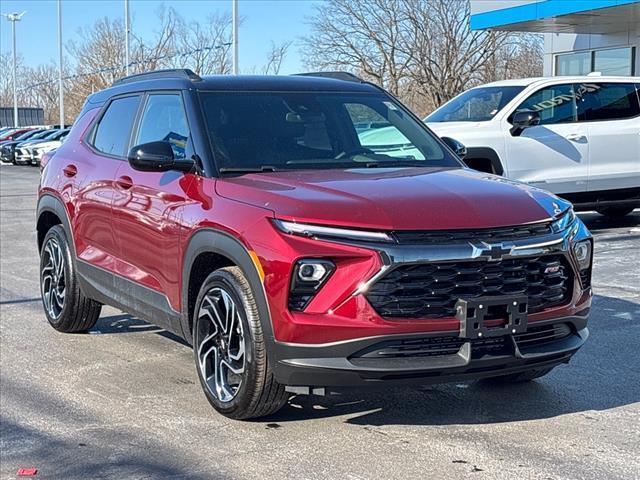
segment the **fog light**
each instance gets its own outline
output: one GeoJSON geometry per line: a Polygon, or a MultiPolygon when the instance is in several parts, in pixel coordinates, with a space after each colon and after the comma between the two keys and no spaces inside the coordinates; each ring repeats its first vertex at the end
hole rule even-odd
{"type": "Polygon", "coordinates": [[[327,268],[321,263],[303,263],[298,270],[298,277],[303,281],[319,281],[325,276],[327,272],[327,268]]]}
{"type": "Polygon", "coordinates": [[[590,240],[583,240],[585,241],[576,242],[573,246],[573,250],[574,254],[579,266],[580,270],[585,270],[589,268],[591,264],[591,256],[592,245],[590,240]]]}
{"type": "Polygon", "coordinates": [[[289,298],[289,309],[299,311],[304,309],[331,275],[335,269],[335,264],[329,260],[317,259],[305,259],[297,262],[294,267],[291,283],[289,298]]]}

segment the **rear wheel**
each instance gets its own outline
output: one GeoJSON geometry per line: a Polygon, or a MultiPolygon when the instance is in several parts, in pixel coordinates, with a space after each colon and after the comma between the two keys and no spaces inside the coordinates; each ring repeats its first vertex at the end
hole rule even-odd
{"type": "Polygon", "coordinates": [[[211,273],[201,286],[194,311],[193,346],[198,375],[207,399],[216,410],[229,418],[244,419],[266,416],[279,410],[286,402],[288,397],[283,386],[277,383],[268,364],[266,347],[256,304],[250,285],[238,267],[227,267],[211,273]]]}
{"type": "Polygon", "coordinates": [[[61,332],[70,333],[80,332],[88,330],[94,326],[100,314],[101,304],[83,295],[78,284],[65,231],[60,225],[55,225],[48,231],[43,241],[40,264],[40,283],[42,300],[46,316],[52,327],[61,332]]]}
{"type": "Polygon", "coordinates": [[[502,384],[515,383],[520,383],[532,381],[545,375],[549,373],[554,367],[548,368],[541,368],[529,370],[517,373],[494,377],[487,378],[486,380],[490,383],[502,384]]]}
{"type": "Polygon", "coordinates": [[[604,207],[596,210],[599,214],[612,218],[621,218],[631,213],[635,209],[632,207],[604,207]]]}

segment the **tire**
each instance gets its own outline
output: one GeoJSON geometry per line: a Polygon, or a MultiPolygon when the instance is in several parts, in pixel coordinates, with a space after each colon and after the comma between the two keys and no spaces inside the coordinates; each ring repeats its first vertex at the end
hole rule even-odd
{"type": "Polygon", "coordinates": [[[220,413],[229,418],[241,420],[266,416],[276,412],[287,402],[288,397],[283,386],[277,383],[267,361],[267,350],[255,300],[250,285],[238,267],[227,267],[215,271],[208,276],[200,288],[193,315],[193,344],[196,367],[201,385],[210,404],[220,413]]]}
{"type": "Polygon", "coordinates": [[[494,377],[487,378],[486,381],[490,383],[499,384],[505,384],[520,383],[529,382],[541,377],[549,373],[554,367],[548,368],[541,368],[529,370],[517,373],[494,377]]]}
{"type": "Polygon", "coordinates": [[[634,209],[634,207],[605,207],[595,210],[600,214],[614,219],[621,218],[631,213],[634,209]]]}
{"type": "Polygon", "coordinates": [[[43,241],[40,262],[40,288],[43,305],[47,319],[53,328],[63,333],[74,333],[87,331],[95,325],[101,311],[101,304],[85,296],[82,292],[78,283],[67,238],[64,229],[59,225],[55,225],[48,231],[43,241]]]}

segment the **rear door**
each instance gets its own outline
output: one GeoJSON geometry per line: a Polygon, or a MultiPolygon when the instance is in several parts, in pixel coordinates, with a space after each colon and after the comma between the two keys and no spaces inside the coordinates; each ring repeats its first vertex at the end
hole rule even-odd
{"type": "MultiPolygon", "coordinates": [[[[73,217],[73,228],[77,256],[81,260],[104,271],[112,272],[116,270],[117,251],[111,216],[111,204],[115,193],[114,182],[117,169],[123,163],[125,151],[128,146],[133,125],[140,101],[140,95],[129,95],[114,98],[107,104],[93,129],[74,153],[73,157],[69,157],[63,169],[64,183],[61,187],[62,192],[75,197],[75,211],[73,217]]],[[[87,275],[101,273],[92,269],[87,275]]],[[[100,275],[103,281],[110,282],[104,276],[100,275]]]]}
{"type": "MultiPolygon", "coordinates": [[[[139,305],[149,302],[148,311],[153,312],[152,322],[172,330],[173,315],[180,309],[180,288],[182,257],[180,246],[180,228],[183,208],[187,197],[185,192],[194,176],[177,171],[159,172],[142,172],[133,169],[128,162],[121,162],[116,175],[117,192],[113,202],[114,222],[120,262],[120,274],[146,290],[144,295],[133,292],[139,305]]],[[[145,98],[137,130],[132,139],[131,146],[156,141],[166,141],[171,143],[175,159],[185,159],[190,148],[189,129],[182,96],[180,92],[149,93],[145,98]]]]}
{"type": "Polygon", "coordinates": [[[570,83],[543,87],[534,92],[517,107],[505,123],[506,148],[508,161],[508,177],[561,194],[586,191],[589,171],[589,146],[587,126],[578,122],[576,92],[574,85],[570,83]],[[515,112],[521,110],[533,110],[539,113],[541,120],[540,125],[525,129],[520,135],[516,136],[510,133],[510,120],[515,112]]]}
{"type": "Polygon", "coordinates": [[[578,91],[584,92],[578,105],[579,120],[587,125],[590,148],[590,164],[588,190],[594,192],[636,187],[640,187],[640,101],[635,83],[590,82],[579,85],[578,91]]]}

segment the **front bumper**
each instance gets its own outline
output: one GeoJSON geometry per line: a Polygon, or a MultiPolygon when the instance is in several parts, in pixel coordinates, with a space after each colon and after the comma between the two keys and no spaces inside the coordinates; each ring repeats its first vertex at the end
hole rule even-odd
{"type": "Polygon", "coordinates": [[[275,375],[278,382],[291,387],[309,387],[310,393],[314,388],[379,386],[397,383],[403,384],[410,383],[428,384],[464,381],[510,374],[537,368],[547,368],[568,362],[588,338],[587,319],[588,310],[578,315],[539,322],[530,326],[543,330],[561,332],[554,336],[541,334],[537,336],[510,335],[481,340],[460,340],[448,332],[428,334],[392,335],[319,345],[303,345],[276,343],[274,349],[275,363],[275,375]]]}

